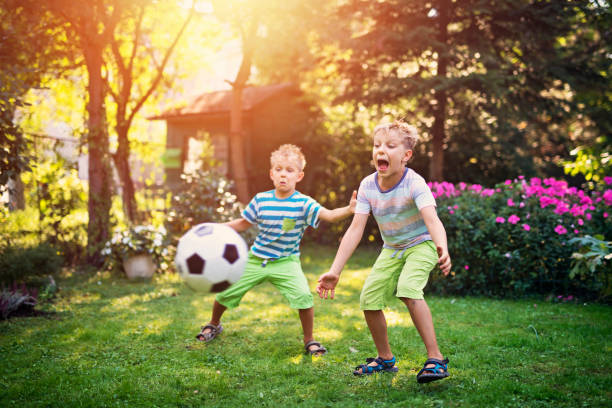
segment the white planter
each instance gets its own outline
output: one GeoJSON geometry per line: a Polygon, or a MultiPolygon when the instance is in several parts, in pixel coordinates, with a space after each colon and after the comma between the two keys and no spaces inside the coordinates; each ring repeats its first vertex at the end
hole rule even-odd
{"type": "Polygon", "coordinates": [[[150,279],[153,275],[155,271],[156,267],[152,260],[151,256],[147,254],[142,254],[140,255],[136,255],[125,260],[124,259],[123,265],[127,278],[131,280],[146,279],[150,279]]]}

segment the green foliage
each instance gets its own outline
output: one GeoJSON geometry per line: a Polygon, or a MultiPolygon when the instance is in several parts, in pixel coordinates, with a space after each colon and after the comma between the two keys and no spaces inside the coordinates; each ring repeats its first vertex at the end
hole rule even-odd
{"type": "Polygon", "coordinates": [[[122,267],[124,261],[131,257],[136,255],[147,254],[151,256],[155,264],[158,266],[157,271],[163,272],[167,271],[171,263],[170,254],[168,247],[166,228],[158,228],[148,225],[134,226],[127,229],[119,230],[115,231],[110,240],[106,242],[101,252],[105,259],[105,268],[115,271],[119,271],[122,267]]]}
{"type": "MultiPolygon", "coordinates": [[[[213,168],[206,170],[198,170],[194,173],[181,175],[184,181],[182,189],[172,197],[171,206],[166,221],[166,227],[171,237],[177,239],[195,225],[206,222],[219,223],[226,222],[240,217],[241,205],[232,191],[232,183],[224,176],[213,168]]],[[[255,229],[251,228],[247,233],[253,234],[255,229]]]]}
{"type": "Polygon", "coordinates": [[[37,206],[39,223],[38,228],[43,240],[47,240],[61,251],[66,261],[72,263],[82,259],[86,242],[87,228],[86,208],[87,196],[85,189],[74,166],[70,166],[61,156],[56,155],[55,160],[44,159],[40,161],[32,168],[32,172],[23,176],[24,183],[30,187],[31,195],[30,202],[37,206]]]}
{"type": "Polygon", "coordinates": [[[577,278],[581,280],[594,280],[599,283],[600,287],[598,289],[604,298],[612,295],[612,289],[610,279],[612,272],[612,241],[605,241],[603,235],[599,234],[594,236],[588,235],[571,239],[569,243],[578,245],[579,251],[572,254],[572,268],[569,275],[572,279],[577,278]]]}
{"type": "Polygon", "coordinates": [[[612,237],[612,223],[608,220],[610,208],[598,191],[585,192],[574,188],[569,188],[565,182],[548,179],[540,183],[539,179],[532,179],[531,183],[521,180],[499,184],[493,189],[484,189],[480,186],[465,186],[451,190],[450,196],[439,199],[438,214],[446,229],[453,266],[451,274],[445,277],[438,273],[433,275],[433,287],[437,293],[471,294],[501,297],[511,297],[535,294],[563,294],[591,298],[600,296],[602,288],[601,276],[590,274],[577,280],[570,273],[572,254],[576,250],[571,238],[587,235],[600,234],[612,237]]]}
{"type": "Polygon", "coordinates": [[[581,173],[587,181],[602,182],[606,175],[612,174],[612,142],[608,136],[600,136],[587,145],[582,145],[575,148],[569,154],[575,158],[571,160],[564,161],[564,169],[565,173],[574,176],[581,173]]]}
{"type": "Polygon", "coordinates": [[[43,10],[37,2],[29,0],[5,0],[0,7],[0,76],[0,147],[0,186],[4,186],[10,178],[14,179],[22,172],[28,170],[28,164],[31,158],[27,153],[27,144],[21,128],[15,121],[17,109],[27,106],[24,97],[28,90],[39,85],[43,74],[50,70],[55,60],[61,58],[62,54],[53,50],[52,46],[56,40],[54,36],[57,23],[43,10]]]}
{"type": "Polygon", "coordinates": [[[62,257],[56,249],[47,243],[43,243],[36,246],[30,247],[24,247],[6,246],[0,249],[0,283],[8,285],[17,282],[27,282],[38,276],[53,275],[59,271],[63,261],[62,257]]]}

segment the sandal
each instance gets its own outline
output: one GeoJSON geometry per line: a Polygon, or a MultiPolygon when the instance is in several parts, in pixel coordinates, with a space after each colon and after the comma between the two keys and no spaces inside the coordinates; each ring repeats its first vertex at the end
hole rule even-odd
{"type": "Polygon", "coordinates": [[[216,326],[212,324],[208,324],[206,325],[201,327],[201,331],[197,336],[196,334],[196,339],[200,341],[208,342],[212,340],[219,334],[223,331],[223,328],[221,324],[220,325],[216,326]],[[207,332],[204,331],[208,329],[209,331],[207,332]]]}
{"type": "Polygon", "coordinates": [[[430,358],[424,363],[423,369],[421,369],[417,375],[417,383],[427,383],[445,378],[449,376],[448,370],[447,366],[449,362],[448,358],[442,360],[430,358]],[[430,364],[434,364],[434,367],[425,367],[430,364]]]}
{"type": "Polygon", "coordinates": [[[356,367],[353,373],[355,376],[370,375],[376,372],[384,371],[385,372],[397,372],[399,368],[395,366],[396,360],[394,356],[389,360],[384,360],[380,357],[374,358],[366,358],[366,364],[362,364],[356,367]],[[371,366],[367,364],[374,362],[378,364],[375,366],[371,366]]]}
{"type": "Polygon", "coordinates": [[[305,347],[305,353],[307,354],[319,356],[325,355],[327,351],[325,347],[320,344],[319,342],[312,340],[305,344],[304,349],[305,347]],[[310,347],[314,345],[318,348],[311,350],[310,347]]]}

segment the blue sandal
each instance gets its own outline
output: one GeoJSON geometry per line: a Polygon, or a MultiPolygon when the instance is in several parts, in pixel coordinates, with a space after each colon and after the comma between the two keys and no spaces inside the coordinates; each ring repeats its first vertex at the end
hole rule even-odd
{"type": "Polygon", "coordinates": [[[384,360],[380,357],[374,358],[366,358],[366,364],[362,364],[356,367],[353,373],[355,376],[370,375],[376,372],[384,371],[385,372],[397,372],[399,368],[395,366],[396,360],[394,356],[389,360],[384,360]],[[378,364],[375,366],[366,365],[375,361],[378,364]],[[361,372],[359,371],[361,368],[361,372]]]}
{"type": "Polygon", "coordinates": [[[432,358],[428,358],[424,364],[423,369],[421,369],[417,375],[417,383],[427,383],[445,378],[449,376],[448,370],[447,366],[449,362],[448,358],[441,360],[432,358]],[[430,364],[434,364],[434,367],[425,367],[430,364]]]}

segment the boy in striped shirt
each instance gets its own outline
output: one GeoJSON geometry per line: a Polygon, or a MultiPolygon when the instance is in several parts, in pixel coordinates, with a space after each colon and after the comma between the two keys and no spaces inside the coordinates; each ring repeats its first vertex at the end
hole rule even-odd
{"type": "Polygon", "coordinates": [[[229,308],[237,307],[244,295],[255,286],[266,281],[272,283],[288,301],[290,307],[299,310],[299,315],[302,326],[305,351],[313,355],[323,355],[327,350],[313,338],[313,325],[314,319],[313,298],[306,278],[302,271],[299,256],[299,244],[308,225],[317,228],[320,220],[331,222],[339,221],[346,218],[354,212],[356,201],[356,193],[354,191],[349,206],[329,210],[321,206],[318,202],[296,190],[296,184],[304,178],[305,157],[297,146],[285,144],[272,153],[270,175],[275,189],[256,194],[243,212],[242,218],[226,223],[240,233],[256,224],[259,229],[255,242],[251,247],[245,271],[239,281],[217,295],[214,303],[210,322],[204,326],[196,338],[202,341],[210,341],[223,330],[220,320],[224,312],[229,308]]]}
{"type": "Polygon", "coordinates": [[[398,297],[408,308],[412,319],[427,349],[428,358],[416,378],[420,384],[448,377],[447,363],[438,347],[431,314],[422,294],[430,272],[437,263],[444,274],[448,274],[451,267],[445,230],[437,215],[435,200],[424,179],[406,165],[410,158],[417,140],[417,133],[415,128],[403,122],[397,121],[391,124],[378,125],[373,132],[373,161],[377,171],[363,179],[359,188],[354,218],[342,240],[330,270],[319,278],[318,293],[321,298],[334,297],[335,288],[343,268],[360,241],[370,212],[375,216],[384,244],[383,248],[363,286],[360,299],[360,305],[378,352],[378,357],[368,359],[354,370],[354,375],[363,375],[381,371],[396,372],[395,358],[391,351],[388,339],[386,322],[383,310],[393,298],[398,297]]]}

